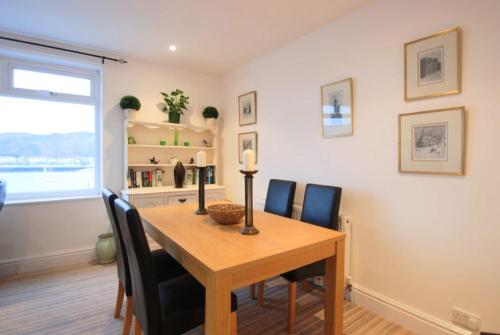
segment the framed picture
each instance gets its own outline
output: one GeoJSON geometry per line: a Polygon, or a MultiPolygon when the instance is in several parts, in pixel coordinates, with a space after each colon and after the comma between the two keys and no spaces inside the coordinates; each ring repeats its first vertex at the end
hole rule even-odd
{"type": "Polygon", "coordinates": [[[427,98],[437,97],[446,95],[457,94],[461,93],[461,47],[460,30],[458,27],[439,32],[433,35],[410,42],[406,43],[404,48],[405,58],[405,100],[410,101],[427,98]]]}
{"type": "Polygon", "coordinates": [[[243,164],[243,151],[247,149],[251,149],[251,150],[255,151],[256,163],[257,163],[258,152],[257,147],[257,133],[255,132],[249,132],[247,133],[242,133],[238,134],[239,150],[239,162],[243,164]]]}
{"type": "Polygon", "coordinates": [[[353,131],[353,86],[352,77],[344,80],[321,86],[322,123],[322,129],[323,137],[326,138],[352,135],[353,131]]]}
{"type": "Polygon", "coordinates": [[[254,124],[257,122],[257,112],[256,105],[257,107],[256,98],[256,91],[252,91],[239,96],[238,98],[239,112],[239,122],[240,126],[254,124]]]}
{"type": "Polygon", "coordinates": [[[465,107],[455,107],[446,109],[426,111],[399,115],[399,172],[406,173],[418,173],[437,174],[460,175],[464,175],[465,157],[465,107]]]}

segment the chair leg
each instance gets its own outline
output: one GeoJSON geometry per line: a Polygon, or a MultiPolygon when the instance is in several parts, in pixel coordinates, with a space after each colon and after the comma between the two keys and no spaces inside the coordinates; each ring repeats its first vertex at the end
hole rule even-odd
{"type": "Polygon", "coordinates": [[[288,334],[295,334],[295,327],[296,307],[296,301],[297,283],[295,282],[289,282],[288,285],[288,334]]]}
{"type": "Polygon", "coordinates": [[[257,298],[256,295],[256,284],[251,284],[249,288],[250,290],[250,298],[254,300],[257,298]]]}
{"type": "Polygon", "coordinates": [[[128,297],[127,296],[126,313],[126,314],[123,326],[123,330],[122,335],[129,335],[131,328],[133,313],[133,300],[132,296],[128,297]]]}
{"type": "Polygon", "coordinates": [[[135,326],[134,335],[141,335],[142,333],[142,329],[138,320],[136,316],[135,321],[135,326]]]}
{"type": "Polygon", "coordinates": [[[230,334],[233,335],[237,335],[237,314],[236,312],[232,312],[231,315],[231,325],[230,334]]]}
{"type": "Polygon", "coordinates": [[[308,291],[309,289],[309,283],[307,279],[303,280],[302,281],[302,288],[304,291],[308,291]]]}
{"type": "Polygon", "coordinates": [[[258,304],[261,306],[263,306],[264,302],[264,297],[265,281],[262,281],[258,283],[258,304]]]}
{"type": "Polygon", "coordinates": [[[121,283],[119,279],[118,282],[118,289],[115,307],[114,318],[119,318],[120,316],[121,311],[123,303],[123,299],[125,294],[123,285],[121,283]]]}

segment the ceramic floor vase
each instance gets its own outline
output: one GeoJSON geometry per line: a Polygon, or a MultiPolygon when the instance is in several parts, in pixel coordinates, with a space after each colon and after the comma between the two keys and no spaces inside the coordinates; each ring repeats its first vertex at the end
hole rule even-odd
{"type": "Polygon", "coordinates": [[[111,233],[105,233],[107,234],[102,234],[98,236],[98,240],[95,247],[95,251],[97,260],[97,263],[102,264],[106,264],[110,263],[114,261],[116,257],[116,246],[113,234],[111,233]]]}

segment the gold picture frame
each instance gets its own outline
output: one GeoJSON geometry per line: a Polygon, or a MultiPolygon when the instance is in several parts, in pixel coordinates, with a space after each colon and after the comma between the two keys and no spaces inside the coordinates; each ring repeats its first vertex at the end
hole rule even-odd
{"type": "Polygon", "coordinates": [[[238,136],[238,145],[239,159],[239,163],[243,163],[243,151],[249,148],[255,151],[255,163],[257,163],[258,159],[258,141],[257,132],[247,132],[245,133],[239,133],[238,136]],[[245,144],[245,141],[250,141],[250,147],[249,144],[245,144]]]}
{"type": "Polygon", "coordinates": [[[257,123],[257,91],[250,91],[239,96],[238,99],[239,121],[239,125],[241,126],[255,124],[257,123]]]}
{"type": "Polygon", "coordinates": [[[462,56],[461,33],[460,27],[447,29],[439,32],[404,44],[404,97],[407,102],[456,94],[460,94],[462,90],[461,68],[462,56]]]}
{"type": "Polygon", "coordinates": [[[456,175],[461,176],[465,174],[466,132],[466,111],[464,106],[438,109],[398,115],[398,172],[405,173],[442,175],[456,175]]]}
{"type": "Polygon", "coordinates": [[[353,102],[353,78],[347,78],[339,81],[327,84],[321,86],[321,112],[322,134],[323,138],[330,138],[348,136],[353,136],[353,125],[354,121],[353,117],[354,113],[353,102]]]}

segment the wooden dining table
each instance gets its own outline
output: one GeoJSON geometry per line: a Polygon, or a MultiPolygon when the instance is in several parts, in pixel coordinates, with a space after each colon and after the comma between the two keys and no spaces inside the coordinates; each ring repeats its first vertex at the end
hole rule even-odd
{"type": "Polygon", "coordinates": [[[205,335],[225,335],[230,333],[230,291],[255,283],[326,258],[325,293],[324,334],[342,335],[344,276],[344,250],[345,234],[343,233],[257,210],[254,210],[254,224],[261,233],[254,235],[241,235],[240,230],[243,223],[227,226],[217,224],[207,215],[195,215],[196,204],[179,205],[139,209],[146,232],[193,275],[206,288],[205,313],[205,335]]]}

